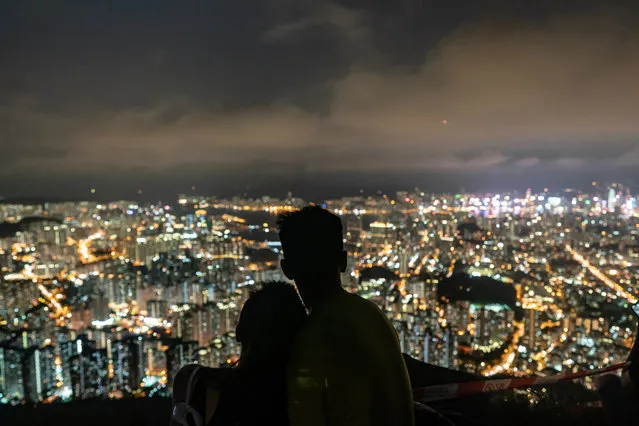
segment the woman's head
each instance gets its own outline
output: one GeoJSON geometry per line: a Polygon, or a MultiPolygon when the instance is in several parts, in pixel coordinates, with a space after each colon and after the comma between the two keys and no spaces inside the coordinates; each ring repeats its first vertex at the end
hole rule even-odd
{"type": "Polygon", "coordinates": [[[303,324],[306,317],[306,311],[295,287],[291,284],[283,282],[270,282],[262,285],[259,289],[252,291],[242,309],[236,331],[237,340],[242,344],[242,352],[239,363],[240,367],[252,367],[258,365],[285,363],[288,358],[295,336],[303,324]]]}

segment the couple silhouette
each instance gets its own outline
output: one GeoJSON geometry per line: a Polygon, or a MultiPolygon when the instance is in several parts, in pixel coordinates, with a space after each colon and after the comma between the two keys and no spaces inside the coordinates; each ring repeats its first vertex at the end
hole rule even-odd
{"type": "Polygon", "coordinates": [[[174,407],[171,425],[192,426],[245,425],[396,425],[414,425],[414,412],[410,380],[396,333],[384,313],[371,302],[343,290],[339,275],[346,270],[347,254],[344,250],[342,225],[339,217],[320,207],[313,206],[279,216],[278,228],[284,256],[280,264],[285,276],[296,284],[272,282],[252,291],[241,312],[235,335],[241,346],[241,355],[234,369],[213,369],[191,364],[181,370],[174,383],[174,407]]]}
{"type": "MultiPolygon", "coordinates": [[[[285,258],[281,262],[282,271],[296,286],[282,282],[266,283],[252,291],[241,312],[235,335],[241,346],[240,360],[233,368],[209,368],[193,364],[182,367],[174,382],[171,426],[278,425],[306,426],[377,425],[400,426],[418,424],[454,424],[477,424],[478,419],[493,419],[498,424],[512,424],[512,417],[495,418],[495,412],[514,408],[491,403],[488,395],[447,403],[446,415],[423,404],[413,404],[411,385],[417,387],[482,380],[474,375],[422,363],[402,354],[396,333],[384,314],[375,305],[342,289],[339,275],[346,269],[347,255],[344,251],[341,220],[320,207],[307,207],[298,211],[280,216],[277,222],[285,258]]],[[[616,424],[636,424],[639,391],[639,344],[636,339],[623,377],[602,377],[600,388],[604,409],[616,424]]],[[[525,417],[515,416],[520,424],[527,424],[528,413],[525,417]]],[[[531,423],[538,424],[537,419],[530,416],[531,423]]]]}

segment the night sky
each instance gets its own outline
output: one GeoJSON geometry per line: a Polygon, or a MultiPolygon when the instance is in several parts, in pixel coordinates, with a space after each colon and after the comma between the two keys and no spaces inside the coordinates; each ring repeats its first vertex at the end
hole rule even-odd
{"type": "Polygon", "coordinates": [[[100,1],[52,1],[4,0],[0,2],[0,196],[88,197],[90,187],[106,198],[133,198],[141,188],[145,196],[171,198],[195,185],[198,193],[226,195],[243,191],[281,195],[289,190],[311,197],[418,186],[426,190],[494,190],[587,185],[593,179],[639,183],[639,5],[638,1],[388,0],[322,0],[100,1]]]}

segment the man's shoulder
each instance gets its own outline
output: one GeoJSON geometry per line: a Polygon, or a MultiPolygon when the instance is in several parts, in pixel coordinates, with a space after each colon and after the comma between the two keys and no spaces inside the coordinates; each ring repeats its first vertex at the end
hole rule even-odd
{"type": "Polygon", "coordinates": [[[372,302],[357,295],[345,291],[336,295],[311,314],[307,323],[301,332],[298,341],[309,339],[323,339],[329,341],[342,338],[346,335],[359,334],[364,330],[391,330],[392,328],[386,316],[378,306],[372,302]]]}
{"type": "MultiPolygon", "coordinates": [[[[361,340],[361,337],[370,333],[381,333],[376,336],[394,336],[395,332],[390,322],[383,311],[374,303],[355,294],[344,292],[331,305],[326,307],[318,321],[338,329],[336,332],[342,334],[357,334],[357,340],[361,340]]],[[[379,339],[380,342],[384,339],[379,339]]]]}
{"type": "Polygon", "coordinates": [[[312,312],[307,323],[301,333],[305,335],[325,332],[331,334],[337,331],[344,332],[352,328],[353,325],[360,323],[373,324],[387,321],[383,312],[373,303],[357,295],[343,291],[333,297],[324,304],[318,309],[312,312]]]}
{"type": "Polygon", "coordinates": [[[345,290],[341,290],[336,296],[332,298],[333,303],[340,304],[353,304],[371,306],[375,306],[374,304],[358,295],[352,293],[345,290]]]}
{"type": "Polygon", "coordinates": [[[341,303],[346,307],[346,309],[354,314],[363,315],[381,318],[385,318],[385,316],[381,309],[374,303],[358,295],[346,292],[344,292],[341,299],[341,303]]]}

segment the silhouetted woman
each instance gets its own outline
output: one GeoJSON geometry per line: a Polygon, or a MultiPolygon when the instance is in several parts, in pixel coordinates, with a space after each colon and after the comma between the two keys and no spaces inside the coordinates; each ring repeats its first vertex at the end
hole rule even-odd
{"type": "Polygon", "coordinates": [[[236,331],[236,337],[241,346],[241,354],[238,363],[232,368],[218,369],[188,366],[181,370],[174,386],[174,406],[179,409],[180,401],[188,401],[183,413],[174,412],[172,425],[195,426],[258,425],[288,425],[286,382],[286,369],[294,338],[306,320],[306,311],[294,286],[283,282],[271,282],[252,292],[242,309],[236,331]],[[198,413],[186,413],[193,408],[198,413]]]}

